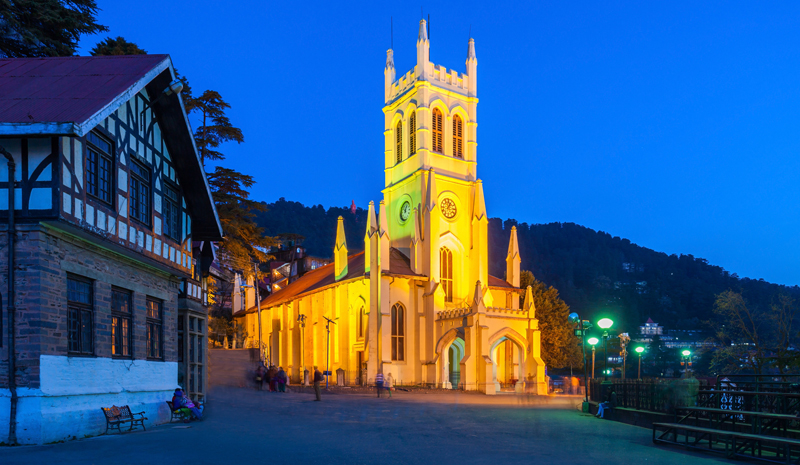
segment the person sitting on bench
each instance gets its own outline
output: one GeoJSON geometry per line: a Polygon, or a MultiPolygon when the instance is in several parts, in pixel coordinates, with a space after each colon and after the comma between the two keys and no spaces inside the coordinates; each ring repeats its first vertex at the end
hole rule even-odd
{"type": "Polygon", "coordinates": [[[612,410],[616,406],[617,400],[617,396],[615,390],[612,388],[608,396],[606,401],[598,404],[598,412],[595,416],[600,418],[604,418],[604,413],[605,415],[606,410],[612,410]]]}
{"type": "Polygon", "coordinates": [[[192,412],[192,413],[197,420],[202,420],[202,414],[203,406],[197,407],[183,392],[180,388],[175,390],[172,401],[174,410],[185,408],[192,412]]]}

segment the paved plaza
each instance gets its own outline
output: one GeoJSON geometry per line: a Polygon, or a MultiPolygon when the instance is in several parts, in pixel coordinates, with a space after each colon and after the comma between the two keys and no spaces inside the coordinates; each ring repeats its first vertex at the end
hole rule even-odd
{"type": "Polygon", "coordinates": [[[693,463],[732,463],[715,457],[651,445],[651,430],[595,418],[580,413],[574,406],[578,399],[550,397],[487,396],[455,392],[441,393],[416,393],[396,392],[393,399],[379,399],[366,394],[328,394],[318,403],[310,392],[280,394],[233,388],[217,388],[211,394],[206,420],[185,425],[177,423],[151,428],[144,432],[105,436],[50,445],[0,448],[0,463],[7,464],[173,463],[212,464],[233,463],[436,463],[563,463],[576,464],[621,463],[672,464],[689,461],[693,463]]]}

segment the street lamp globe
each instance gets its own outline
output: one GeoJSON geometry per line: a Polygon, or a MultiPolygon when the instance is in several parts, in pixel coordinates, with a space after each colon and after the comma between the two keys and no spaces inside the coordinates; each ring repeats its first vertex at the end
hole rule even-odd
{"type": "Polygon", "coordinates": [[[604,318],[600,320],[599,320],[597,324],[601,328],[605,330],[609,329],[613,324],[612,320],[608,318],[604,318]]]}
{"type": "Polygon", "coordinates": [[[644,352],[644,347],[640,346],[636,348],[635,347],[635,351],[640,354],[644,352]]]}
{"type": "Polygon", "coordinates": [[[684,350],[683,349],[682,354],[685,357],[689,357],[691,354],[692,353],[688,350],[684,350]]]}
{"type": "Polygon", "coordinates": [[[592,337],[587,340],[587,341],[590,345],[595,346],[598,342],[599,344],[599,339],[595,337],[592,337]]]}

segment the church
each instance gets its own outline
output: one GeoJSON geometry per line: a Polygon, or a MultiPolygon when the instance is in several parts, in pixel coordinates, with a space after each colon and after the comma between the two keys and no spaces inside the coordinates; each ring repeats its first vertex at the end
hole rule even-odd
{"type": "Polygon", "coordinates": [[[505,278],[488,275],[488,222],[482,182],[477,175],[477,63],[474,40],[469,39],[465,74],[434,64],[429,61],[430,45],[426,23],[423,19],[419,27],[416,66],[397,79],[392,49],[387,51],[385,70],[384,195],[377,207],[370,201],[362,252],[349,255],[341,216],[333,252],[335,262],[309,272],[291,284],[261,301],[260,308],[253,307],[234,316],[245,326],[250,344],[257,347],[259,339],[270,363],[284,368],[294,382],[302,382],[304,369],[313,373],[314,366],[331,372],[331,383],[370,386],[378,373],[392,377],[396,385],[418,385],[496,393],[502,389],[546,394],[545,367],[540,354],[540,332],[530,289],[520,290],[520,258],[515,228],[510,232],[505,278]],[[518,297],[525,293],[523,308],[518,297]]]}

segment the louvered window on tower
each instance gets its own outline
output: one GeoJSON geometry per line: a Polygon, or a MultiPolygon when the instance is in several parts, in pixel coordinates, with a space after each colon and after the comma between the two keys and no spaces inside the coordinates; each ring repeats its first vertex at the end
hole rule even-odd
{"type": "Polygon", "coordinates": [[[409,123],[409,154],[412,155],[416,152],[416,112],[412,112],[410,116],[409,123]]]}
{"type": "Polygon", "coordinates": [[[455,115],[453,121],[453,155],[460,158],[463,158],[463,126],[461,118],[457,115],[455,115]]]}
{"type": "Polygon", "coordinates": [[[440,250],[440,282],[443,287],[446,302],[453,302],[453,276],[452,253],[447,247],[442,247],[440,250]]]}
{"type": "Polygon", "coordinates": [[[437,108],[433,110],[432,117],[433,141],[433,148],[432,146],[434,152],[443,153],[443,117],[441,111],[437,108]]]}
{"type": "Polygon", "coordinates": [[[400,163],[402,160],[402,122],[398,121],[396,128],[396,163],[400,163]]]}

